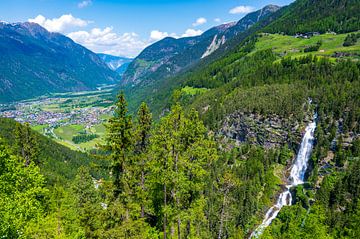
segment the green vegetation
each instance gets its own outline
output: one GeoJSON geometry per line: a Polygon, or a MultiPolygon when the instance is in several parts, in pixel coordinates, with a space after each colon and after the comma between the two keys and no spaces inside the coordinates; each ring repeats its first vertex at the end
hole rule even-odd
{"type": "MultiPolygon", "coordinates": [[[[55,136],[63,138],[59,142],[78,141],[77,147],[91,147],[91,155],[73,151],[56,143],[25,126],[8,119],[0,119],[0,230],[0,236],[9,238],[247,238],[262,220],[267,209],[276,203],[278,194],[283,190],[290,167],[297,152],[303,126],[309,119],[309,114],[317,112],[314,147],[305,174],[305,183],[291,189],[293,206],[283,207],[276,218],[260,238],[360,238],[360,63],[358,55],[359,43],[343,47],[344,41],[354,42],[351,34],[322,34],[305,39],[279,34],[257,34],[261,25],[257,25],[255,30],[235,48],[217,59],[197,67],[165,84],[153,99],[152,106],[160,106],[156,110],[157,115],[164,114],[159,120],[155,119],[146,103],[142,103],[133,115],[123,93],[118,94],[113,116],[106,115],[107,123],[95,125],[89,128],[79,124],[62,125],[55,130],[55,136]],[[255,130],[254,137],[262,137],[258,128],[270,118],[269,129],[275,136],[282,124],[287,126],[283,142],[271,147],[250,140],[243,142],[223,133],[224,118],[241,118],[239,113],[259,119],[252,126],[255,130]]],[[[348,33],[358,30],[358,1],[300,0],[276,14],[277,20],[269,21],[261,31],[277,33],[283,31],[288,34],[305,31],[317,31],[325,33],[328,29],[348,33]]],[[[73,104],[75,99],[67,99],[63,104],[73,104]]],[[[143,93],[153,92],[148,87],[143,93]]],[[[245,132],[251,125],[244,125],[245,132]]],[[[246,124],[246,120],[235,123],[246,124]]]]}
{"type": "Polygon", "coordinates": [[[298,0],[286,7],[279,10],[277,19],[264,28],[263,32],[278,33],[284,33],[290,35],[294,35],[297,33],[317,32],[324,33],[328,31],[332,31],[338,33],[345,33],[360,30],[360,21],[359,17],[360,7],[358,0],[339,0],[335,1],[329,0],[298,0]]]}
{"type": "MultiPolygon", "coordinates": [[[[359,222],[360,209],[359,204],[360,195],[359,184],[359,173],[360,167],[359,150],[354,147],[346,151],[347,156],[346,160],[350,164],[348,170],[325,176],[320,189],[316,193],[314,199],[304,194],[305,200],[300,201],[295,205],[282,210],[271,226],[267,229],[261,238],[329,238],[356,238],[360,237],[359,222]],[[316,201],[310,207],[306,203],[311,199],[316,201]]],[[[297,197],[300,197],[297,192],[297,197]]]]}
{"type": "Polygon", "coordinates": [[[314,46],[321,41],[321,46],[316,52],[312,52],[311,55],[321,56],[334,57],[336,52],[340,52],[352,54],[354,55],[359,52],[360,44],[353,45],[352,47],[344,47],[343,42],[347,35],[345,34],[332,34],[328,33],[326,34],[314,36],[308,39],[300,38],[296,38],[292,36],[283,35],[277,34],[261,34],[256,42],[254,51],[250,54],[253,54],[258,51],[265,50],[271,48],[273,52],[277,53],[282,56],[295,57],[300,57],[308,55],[303,51],[309,46],[314,46]]]}
{"type": "MultiPolygon", "coordinates": [[[[44,136],[34,131],[30,131],[33,138],[38,148],[38,155],[36,161],[40,165],[41,173],[45,176],[47,184],[52,185],[57,182],[64,183],[75,178],[77,170],[80,166],[87,166],[92,165],[93,169],[91,171],[96,178],[104,177],[105,175],[103,169],[106,165],[106,162],[94,158],[86,154],[73,151],[67,147],[63,146],[44,136]]],[[[11,150],[13,154],[18,154],[20,147],[15,145],[22,145],[20,139],[23,137],[18,137],[19,133],[14,134],[17,132],[22,131],[20,125],[13,120],[0,118],[0,136],[5,142],[11,150]]],[[[26,148],[32,148],[34,147],[26,143],[26,148]]],[[[21,152],[20,156],[22,156],[21,152]]]]}
{"type": "Polygon", "coordinates": [[[72,141],[73,136],[78,134],[84,131],[84,129],[85,129],[83,125],[67,125],[65,126],[59,127],[54,130],[54,133],[62,139],[69,141],[72,141]]]}
{"type": "Polygon", "coordinates": [[[310,52],[315,52],[319,50],[322,44],[322,42],[320,41],[316,43],[316,45],[307,46],[304,50],[305,53],[310,52]]]}
{"type": "Polygon", "coordinates": [[[78,135],[76,135],[72,137],[72,141],[76,144],[85,143],[83,142],[88,142],[99,137],[97,134],[91,134],[81,133],[78,135]]]}
{"type": "Polygon", "coordinates": [[[356,44],[358,39],[360,38],[360,33],[354,33],[347,35],[347,36],[344,41],[343,46],[347,47],[352,46],[356,44]]]}

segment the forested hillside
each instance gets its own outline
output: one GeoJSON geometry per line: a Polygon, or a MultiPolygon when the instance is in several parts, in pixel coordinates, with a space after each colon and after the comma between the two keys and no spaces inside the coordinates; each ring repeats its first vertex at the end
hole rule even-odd
{"type": "Polygon", "coordinates": [[[106,136],[102,145],[97,145],[90,156],[67,149],[32,131],[28,124],[22,125],[12,120],[0,119],[0,235],[5,238],[234,238],[250,238],[262,223],[269,209],[275,205],[280,211],[271,224],[254,237],[259,238],[358,238],[360,233],[360,49],[358,21],[360,14],[358,1],[299,0],[256,24],[233,41],[224,47],[218,55],[173,78],[159,79],[160,88],[142,88],[137,93],[151,96],[148,102],[138,103],[131,97],[129,106],[124,91],[117,95],[113,114],[106,124],[106,136]],[[301,182],[293,184],[292,171],[299,155],[306,160],[301,182]],[[313,136],[305,153],[300,150],[309,123],[313,124],[313,136]],[[289,194],[280,210],[278,199],[285,189],[289,194]]]}
{"type": "Polygon", "coordinates": [[[12,149],[12,154],[24,154],[23,148],[25,143],[27,148],[25,151],[29,151],[36,163],[41,169],[41,173],[46,176],[46,180],[49,185],[53,185],[55,183],[63,183],[74,179],[78,169],[81,166],[92,166],[94,170],[92,172],[97,179],[105,176],[102,167],[107,164],[84,153],[77,152],[73,151],[66,147],[54,142],[54,141],[30,129],[30,125],[22,125],[11,119],[0,118],[0,137],[5,144],[12,149]]]}
{"type": "Polygon", "coordinates": [[[276,21],[270,24],[263,30],[266,32],[278,33],[283,32],[290,35],[298,33],[317,32],[324,33],[328,31],[333,31],[339,33],[343,33],[360,30],[360,20],[358,16],[360,9],[360,4],[359,0],[340,0],[336,1],[330,0],[299,0],[286,7],[281,10],[281,17],[276,21]]]}
{"type": "Polygon", "coordinates": [[[117,74],[108,68],[97,55],[84,47],[74,42],[69,38],[61,34],[49,32],[38,24],[26,22],[13,24],[0,22],[0,103],[6,103],[18,100],[23,100],[50,93],[59,92],[94,90],[99,84],[113,84],[118,81],[117,74]]]}

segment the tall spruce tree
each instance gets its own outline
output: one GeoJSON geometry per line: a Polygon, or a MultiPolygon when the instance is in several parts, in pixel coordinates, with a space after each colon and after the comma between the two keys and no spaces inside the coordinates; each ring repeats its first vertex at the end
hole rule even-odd
{"type": "Polygon", "coordinates": [[[138,200],[141,208],[140,217],[144,218],[145,212],[145,206],[147,199],[147,191],[145,186],[146,176],[148,173],[148,161],[149,157],[148,152],[150,144],[150,133],[152,122],[152,116],[150,111],[147,105],[143,102],[140,107],[138,111],[137,118],[136,132],[135,155],[137,159],[136,165],[138,178],[139,183],[136,185],[139,185],[136,191],[138,200]]]}
{"type": "Polygon", "coordinates": [[[129,158],[130,152],[133,146],[132,118],[129,114],[128,116],[127,104],[124,93],[120,92],[116,99],[118,99],[115,105],[114,115],[109,121],[107,125],[108,134],[106,140],[107,143],[105,148],[110,152],[111,168],[111,172],[113,180],[114,192],[114,199],[116,200],[121,194],[126,195],[129,188],[126,178],[126,174],[129,169],[129,158]]]}
{"type": "Polygon", "coordinates": [[[17,123],[16,125],[14,135],[15,133],[15,147],[17,155],[25,159],[25,166],[30,166],[28,165],[32,162],[36,164],[39,164],[39,149],[37,139],[35,134],[31,129],[29,123],[25,123],[24,125],[17,123]]]}

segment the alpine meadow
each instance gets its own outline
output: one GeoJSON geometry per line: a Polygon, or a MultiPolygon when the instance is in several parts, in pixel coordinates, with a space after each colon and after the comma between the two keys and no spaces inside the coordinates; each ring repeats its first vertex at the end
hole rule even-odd
{"type": "Polygon", "coordinates": [[[115,239],[119,238],[150,239],[243,239],[342,239],[360,238],[360,0],[205,0],[87,0],[83,1],[37,0],[17,0],[0,2],[0,239],[115,239]]]}

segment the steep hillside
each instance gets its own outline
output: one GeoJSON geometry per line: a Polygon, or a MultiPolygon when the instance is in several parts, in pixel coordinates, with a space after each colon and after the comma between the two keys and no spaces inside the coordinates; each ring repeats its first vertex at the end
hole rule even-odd
{"type": "MultiPolygon", "coordinates": [[[[47,178],[47,183],[51,185],[58,183],[67,183],[74,179],[77,172],[80,166],[93,166],[92,174],[97,177],[101,177],[105,174],[101,167],[105,164],[100,160],[96,159],[84,153],[71,150],[69,148],[59,144],[48,138],[34,131],[31,131],[36,139],[39,152],[39,159],[41,171],[47,178]]],[[[4,141],[8,145],[14,149],[15,141],[15,128],[20,125],[20,124],[11,119],[0,118],[0,139],[4,141]]]]}
{"type": "Polygon", "coordinates": [[[279,9],[279,7],[274,5],[269,5],[261,9],[247,15],[236,23],[225,24],[212,28],[201,35],[196,37],[184,38],[177,39],[171,38],[166,38],[146,48],[134,61],[129,67],[128,71],[124,75],[123,85],[136,85],[144,81],[148,84],[157,79],[172,76],[189,66],[210,55],[220,47],[227,41],[235,36],[239,33],[243,32],[259,21],[265,18],[279,9]]]}
{"type": "Polygon", "coordinates": [[[281,10],[281,16],[277,21],[270,24],[264,30],[265,32],[280,33],[282,32],[291,35],[298,33],[317,32],[324,33],[328,31],[333,31],[339,33],[343,33],[360,30],[360,0],[340,0],[336,1],[330,0],[299,0],[286,7],[281,10]]]}
{"type": "Polygon", "coordinates": [[[23,23],[9,24],[1,22],[0,25],[0,102],[6,102],[24,99],[48,93],[55,92],[76,91],[93,89],[100,84],[109,84],[117,81],[117,75],[107,67],[97,55],[83,47],[75,43],[70,39],[58,33],[51,33],[35,23],[23,23]]]}
{"type": "Polygon", "coordinates": [[[121,75],[125,74],[124,73],[127,69],[129,65],[133,60],[132,58],[121,57],[105,54],[100,53],[98,54],[97,54],[110,68],[111,69],[115,71],[121,75]]]}

